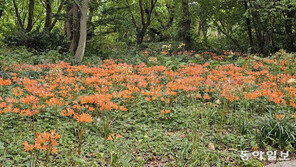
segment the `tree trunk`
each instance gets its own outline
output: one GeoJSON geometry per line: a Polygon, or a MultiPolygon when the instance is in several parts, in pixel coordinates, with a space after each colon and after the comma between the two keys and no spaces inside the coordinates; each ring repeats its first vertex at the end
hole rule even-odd
{"type": "Polygon", "coordinates": [[[181,32],[183,40],[183,41],[185,45],[185,48],[188,50],[192,48],[192,42],[190,30],[191,30],[191,22],[189,6],[189,1],[187,0],[182,0],[182,12],[183,16],[182,25],[182,34],[181,32]]]}
{"type": "MultiPolygon", "coordinates": [[[[240,46],[238,41],[231,36],[232,35],[228,33],[227,30],[223,29],[223,25],[222,28],[220,27],[217,21],[213,20],[214,23],[220,32],[222,33],[233,42],[233,44],[237,46],[238,49],[242,50],[242,47],[240,46]]],[[[220,24],[222,25],[221,22],[220,24]]]]}
{"type": "Polygon", "coordinates": [[[146,29],[148,28],[142,28],[142,30],[138,33],[137,38],[137,44],[141,44],[143,42],[145,34],[146,34],[146,29]]]}
{"type": "Polygon", "coordinates": [[[273,49],[274,52],[276,49],[274,38],[274,32],[275,22],[275,18],[274,14],[272,14],[272,18],[271,25],[270,35],[271,45],[273,49]]]}
{"type": "Polygon", "coordinates": [[[286,43],[286,47],[287,51],[291,52],[295,51],[294,42],[294,38],[292,30],[293,26],[292,18],[293,19],[295,15],[295,10],[290,10],[288,11],[287,12],[287,17],[285,21],[285,25],[286,37],[287,42],[286,43]]]}
{"type": "Polygon", "coordinates": [[[77,4],[73,4],[72,13],[73,11],[72,16],[72,40],[69,50],[72,53],[74,53],[77,48],[78,42],[79,38],[78,40],[79,29],[79,25],[77,21],[79,19],[78,12],[78,8],[77,4]]]}
{"type": "Polygon", "coordinates": [[[160,39],[159,39],[161,42],[164,41],[164,37],[161,31],[154,28],[150,28],[149,30],[153,33],[157,35],[157,37],[158,35],[160,39]]]}
{"type": "Polygon", "coordinates": [[[259,11],[254,11],[256,12],[252,12],[253,19],[253,23],[254,27],[257,40],[257,42],[260,54],[261,53],[265,53],[265,48],[264,33],[262,28],[262,24],[260,20],[260,16],[258,12],[259,11]]]}
{"type": "Polygon", "coordinates": [[[24,25],[21,19],[18,8],[17,4],[15,0],[13,0],[14,10],[15,8],[15,14],[18,22],[18,26],[23,30],[24,30],[24,25]]]}
{"type": "MultiPolygon", "coordinates": [[[[52,12],[51,3],[49,7],[51,9],[48,11],[51,11],[47,14],[48,18],[47,17],[48,22],[49,23],[45,23],[46,26],[48,24],[48,27],[44,27],[46,28],[43,30],[50,32],[55,26],[58,20],[58,17],[55,18],[53,22],[52,19],[52,14],[53,16],[52,12]]],[[[61,0],[60,4],[58,8],[58,10],[56,14],[57,15],[59,15],[61,12],[64,4],[64,0],[61,0]]],[[[50,0],[47,1],[50,2],[50,0]]]]}
{"type": "Polygon", "coordinates": [[[137,33],[137,44],[141,44],[143,41],[145,35],[149,26],[150,26],[151,22],[152,13],[154,9],[157,2],[157,0],[150,0],[150,8],[145,8],[144,10],[144,2],[143,4],[142,0],[139,0],[140,15],[141,21],[141,26],[138,26],[135,18],[133,14],[131,8],[130,10],[130,5],[128,1],[129,0],[126,0],[127,6],[131,15],[132,21],[136,29],[137,33]],[[145,14],[146,12],[146,16],[145,14]],[[143,28],[140,28],[141,27],[143,28]]]}
{"type": "Polygon", "coordinates": [[[46,30],[49,30],[50,27],[52,22],[52,9],[50,0],[46,0],[45,4],[46,2],[46,13],[45,26],[44,26],[46,30]]]}
{"type": "MultiPolygon", "coordinates": [[[[0,19],[1,19],[3,12],[3,8],[1,8],[0,11],[0,19]]],[[[1,1],[0,3],[0,7],[4,6],[3,5],[1,1]]]]}
{"type": "Polygon", "coordinates": [[[67,6],[67,7],[66,11],[67,10],[66,14],[67,16],[65,20],[65,30],[66,36],[70,39],[72,35],[71,30],[73,29],[71,28],[72,22],[70,18],[74,16],[72,16],[73,14],[73,4],[71,7],[67,6]]]}
{"type": "MultiPolygon", "coordinates": [[[[252,49],[254,44],[253,41],[252,30],[250,18],[247,17],[246,20],[246,24],[248,32],[249,42],[250,42],[250,46],[252,49]]],[[[249,7],[248,6],[247,1],[245,0],[244,3],[245,10],[247,11],[249,7]]]]}
{"type": "Polygon", "coordinates": [[[84,54],[86,45],[87,33],[87,24],[88,14],[87,16],[88,8],[88,0],[83,0],[83,5],[80,10],[81,14],[80,23],[80,35],[79,40],[78,47],[75,54],[74,58],[75,62],[81,62],[83,59],[84,54]]]}
{"type": "Polygon", "coordinates": [[[33,27],[34,12],[34,10],[35,0],[30,0],[29,3],[29,13],[28,24],[26,29],[27,31],[31,31],[33,27]]]}

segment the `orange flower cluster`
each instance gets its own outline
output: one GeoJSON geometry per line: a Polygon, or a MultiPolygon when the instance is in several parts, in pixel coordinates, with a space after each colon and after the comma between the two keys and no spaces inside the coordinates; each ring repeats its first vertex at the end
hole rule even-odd
{"type": "Polygon", "coordinates": [[[26,141],[23,143],[25,151],[29,151],[35,149],[45,150],[49,150],[51,152],[56,153],[57,149],[56,148],[57,142],[56,140],[61,138],[61,136],[57,133],[54,131],[50,131],[52,132],[48,133],[44,131],[43,133],[39,133],[35,139],[35,141],[34,145],[31,145],[26,141]]]}
{"type": "Polygon", "coordinates": [[[284,114],[275,114],[275,117],[280,119],[284,118],[284,114]]]}
{"type": "Polygon", "coordinates": [[[107,139],[107,140],[111,141],[110,140],[122,138],[122,136],[118,134],[112,134],[108,136],[107,139]]]}
{"type": "MultiPolygon", "coordinates": [[[[207,63],[202,65],[192,64],[184,66],[176,71],[174,71],[164,66],[157,66],[149,67],[144,64],[134,65],[130,65],[122,63],[117,63],[113,60],[107,60],[102,64],[96,67],[82,65],[78,66],[72,66],[67,63],[50,64],[33,66],[24,64],[20,66],[16,65],[16,71],[32,71],[49,70],[48,75],[42,77],[34,80],[28,78],[14,77],[13,81],[17,83],[16,88],[12,89],[15,100],[5,101],[0,101],[0,112],[24,113],[29,116],[36,113],[42,109],[48,107],[59,106],[63,108],[61,115],[65,116],[73,116],[78,121],[89,122],[91,116],[97,112],[117,110],[122,111],[127,111],[129,106],[126,106],[126,102],[138,101],[140,99],[152,102],[158,101],[164,103],[170,103],[180,95],[193,93],[202,100],[210,101],[219,96],[230,101],[265,99],[270,102],[280,105],[288,105],[295,108],[296,90],[293,78],[296,77],[283,72],[275,75],[270,72],[270,65],[286,65],[284,60],[268,60],[263,61],[253,61],[240,67],[233,64],[229,64],[213,67],[207,63]],[[28,112],[28,108],[36,110],[37,112],[28,112]],[[86,114],[80,113],[83,109],[86,114]],[[24,104],[19,107],[20,103],[24,104]]],[[[236,55],[240,53],[234,53],[228,51],[224,54],[236,55]]],[[[209,54],[215,57],[214,53],[206,52],[202,54],[209,54]]]]}
{"type": "Polygon", "coordinates": [[[163,113],[168,114],[172,111],[168,110],[161,110],[161,115],[163,115],[165,114],[163,113]]]}
{"type": "MultiPolygon", "coordinates": [[[[71,119],[78,122],[89,123],[100,114],[107,112],[120,111],[132,111],[136,104],[146,104],[159,106],[158,110],[161,116],[172,112],[171,107],[173,107],[176,100],[187,100],[186,97],[205,102],[212,102],[216,100],[227,101],[231,104],[240,101],[246,101],[252,103],[268,103],[272,105],[280,105],[289,109],[296,108],[296,76],[287,71],[290,67],[276,72],[272,71],[272,65],[280,69],[288,64],[286,60],[266,60],[264,61],[255,59],[240,66],[232,64],[228,64],[211,66],[209,63],[201,64],[188,64],[176,70],[163,66],[156,66],[150,67],[144,64],[130,65],[112,60],[106,60],[101,64],[96,66],[86,65],[73,66],[68,63],[62,62],[55,64],[31,65],[24,64],[20,65],[15,65],[15,73],[10,80],[6,80],[0,79],[0,86],[14,83],[14,89],[10,86],[7,87],[8,92],[4,94],[4,97],[0,97],[0,114],[17,114],[25,116],[33,116],[37,114],[44,114],[54,116],[53,118],[66,120],[71,119]],[[18,74],[18,73],[44,71],[45,75],[35,79],[29,79],[18,74]],[[62,117],[58,117],[56,113],[60,113],[62,117]],[[7,95],[11,95],[8,99],[7,95]]],[[[25,142],[25,149],[29,150],[33,147],[25,142]]],[[[235,55],[239,53],[228,53],[227,54],[235,55]]],[[[213,56],[216,54],[203,53],[213,56]]]]}
{"type": "Polygon", "coordinates": [[[83,114],[78,115],[80,114],[76,114],[74,117],[77,121],[78,122],[88,122],[86,123],[92,122],[93,119],[92,119],[91,115],[86,113],[81,113],[83,114]]]}
{"type": "Polygon", "coordinates": [[[11,85],[11,80],[9,79],[5,80],[1,78],[0,79],[0,86],[6,86],[11,85]]]}

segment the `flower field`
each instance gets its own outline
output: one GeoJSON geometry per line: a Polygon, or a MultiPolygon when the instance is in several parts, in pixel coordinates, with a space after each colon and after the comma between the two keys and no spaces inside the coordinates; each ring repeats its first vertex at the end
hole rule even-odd
{"type": "Polygon", "coordinates": [[[261,58],[249,55],[242,56],[236,61],[226,61],[224,56],[212,55],[213,60],[202,64],[188,63],[175,69],[161,65],[148,65],[144,64],[130,65],[117,60],[106,60],[99,64],[80,65],[74,66],[65,62],[58,62],[54,64],[41,64],[37,65],[19,64],[3,67],[0,80],[0,166],[13,166],[23,164],[30,166],[102,166],[106,165],[117,166],[165,166],[202,165],[240,166],[250,164],[265,163],[256,160],[245,162],[240,159],[240,151],[257,149],[262,150],[275,149],[294,151],[296,132],[295,128],[296,116],[296,78],[295,73],[296,67],[295,56],[285,57],[280,55],[268,58],[261,58]],[[274,128],[263,123],[274,123],[278,125],[274,128]],[[209,143],[215,147],[208,147],[209,143]],[[278,126],[279,131],[275,131],[278,126]]]}

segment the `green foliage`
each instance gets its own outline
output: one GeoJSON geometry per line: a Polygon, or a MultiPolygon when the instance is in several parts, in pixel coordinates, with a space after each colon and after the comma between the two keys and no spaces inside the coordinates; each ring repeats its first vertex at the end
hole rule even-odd
{"type": "Polygon", "coordinates": [[[282,147],[288,146],[290,144],[295,145],[296,139],[296,125],[295,118],[293,117],[277,118],[277,117],[273,115],[269,115],[258,120],[258,134],[257,132],[258,141],[261,141],[262,143],[266,142],[266,143],[274,145],[278,145],[282,147]]]}
{"type": "Polygon", "coordinates": [[[42,31],[36,30],[34,30],[29,32],[23,31],[19,31],[16,33],[5,35],[5,39],[2,41],[4,42],[9,46],[25,46],[28,48],[33,49],[39,52],[43,52],[47,50],[58,50],[61,52],[67,52],[68,50],[69,43],[67,39],[57,31],[52,32],[50,33],[42,31]]]}
{"type": "Polygon", "coordinates": [[[32,64],[39,64],[54,63],[57,61],[63,61],[70,62],[71,58],[71,56],[67,54],[63,54],[59,53],[60,52],[56,50],[52,50],[45,52],[40,52],[42,53],[36,52],[31,52],[27,50],[29,49],[23,48],[18,48],[2,47],[4,48],[0,48],[0,69],[6,67],[12,67],[14,63],[15,64],[27,63],[32,64]]]}

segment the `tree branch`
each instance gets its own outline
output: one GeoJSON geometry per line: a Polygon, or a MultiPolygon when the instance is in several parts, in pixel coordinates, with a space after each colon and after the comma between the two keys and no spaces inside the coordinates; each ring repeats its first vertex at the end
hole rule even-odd
{"type": "Polygon", "coordinates": [[[16,3],[15,0],[13,0],[13,4],[15,9],[15,13],[20,27],[22,29],[24,29],[23,23],[19,14],[18,8],[16,3]]]}
{"type": "Polygon", "coordinates": [[[129,4],[128,0],[126,0],[127,6],[131,14],[132,22],[134,25],[137,31],[139,31],[139,29],[136,22],[135,18],[130,8],[130,4],[129,4]]]}
{"type": "MultiPolygon", "coordinates": [[[[143,26],[145,26],[146,22],[145,24],[144,16],[144,12],[142,0],[139,0],[139,5],[141,16],[141,21],[143,26]]],[[[154,0],[152,0],[152,1],[153,1],[154,0]]]]}
{"type": "MultiPolygon", "coordinates": [[[[64,4],[64,0],[61,0],[61,3],[60,4],[57,12],[56,15],[59,15],[60,14],[64,4]]],[[[51,31],[55,25],[58,19],[57,16],[49,28],[49,31],[51,31]]]]}
{"type": "Polygon", "coordinates": [[[219,25],[216,20],[212,19],[214,23],[216,26],[220,31],[221,32],[228,38],[240,49],[241,49],[241,47],[236,39],[232,38],[230,34],[224,31],[226,29],[223,30],[219,25]]]}
{"type": "Polygon", "coordinates": [[[74,2],[77,6],[80,11],[81,12],[82,12],[82,8],[78,1],[77,0],[73,0],[74,2]]]}
{"type": "Polygon", "coordinates": [[[46,7],[43,1],[41,0],[40,1],[41,3],[44,8],[46,9],[46,7]]]}

